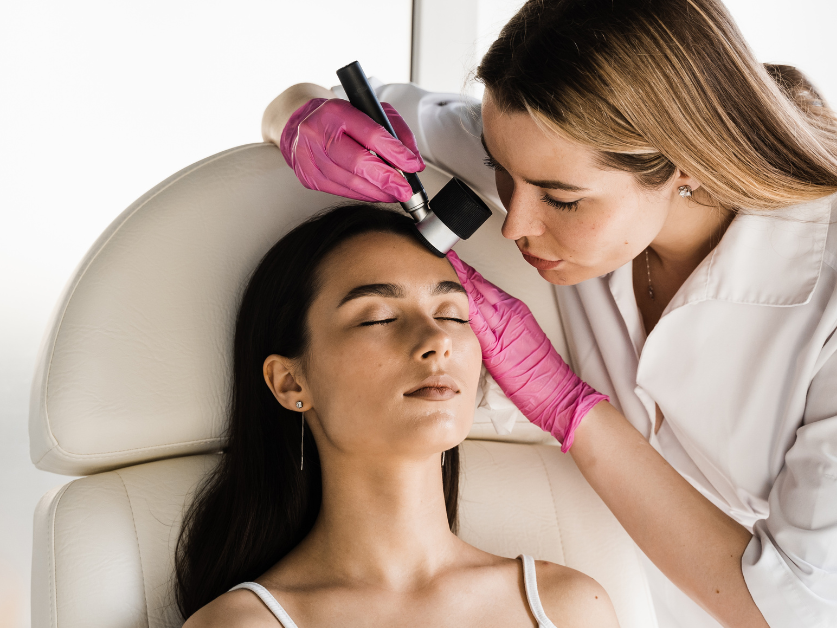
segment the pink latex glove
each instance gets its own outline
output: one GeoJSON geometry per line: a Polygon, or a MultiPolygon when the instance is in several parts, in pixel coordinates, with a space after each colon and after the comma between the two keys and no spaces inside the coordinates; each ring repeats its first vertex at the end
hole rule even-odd
{"type": "Polygon", "coordinates": [[[523,302],[509,295],[482,277],[479,273],[459,259],[455,252],[450,251],[447,256],[469,296],[471,326],[481,344],[483,360],[486,368],[507,396],[533,424],[550,433],[562,443],[561,451],[566,453],[572,445],[575,430],[585,415],[600,401],[609,400],[608,396],[599,393],[579,378],[562,359],[523,302]]]}
{"type": "Polygon", "coordinates": [[[412,195],[411,187],[404,177],[369,151],[373,151],[404,172],[421,172],[425,166],[417,147],[415,138],[401,116],[387,103],[380,103],[399,139],[392,137],[383,127],[342,99],[327,99],[319,98],[310,100],[294,112],[284,127],[280,140],[280,148],[285,159],[303,185],[307,188],[358,200],[373,202],[395,202],[408,200],[412,195]]]}

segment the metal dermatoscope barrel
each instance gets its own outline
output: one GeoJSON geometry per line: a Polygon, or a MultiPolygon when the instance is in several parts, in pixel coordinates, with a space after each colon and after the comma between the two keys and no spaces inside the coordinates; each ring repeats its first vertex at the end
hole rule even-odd
{"type": "MultiPolygon", "coordinates": [[[[454,178],[430,201],[416,173],[402,173],[413,191],[412,198],[400,204],[415,219],[417,234],[432,252],[443,257],[460,239],[468,239],[491,215],[491,211],[479,197],[459,179],[454,178]]],[[[387,130],[394,137],[398,138],[359,63],[355,61],[336,72],[351,104],[387,130]]]]}

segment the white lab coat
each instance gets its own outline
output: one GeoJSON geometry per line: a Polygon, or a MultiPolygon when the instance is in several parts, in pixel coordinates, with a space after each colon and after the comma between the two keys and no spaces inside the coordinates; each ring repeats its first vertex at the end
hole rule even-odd
{"type": "MultiPolygon", "coordinates": [[[[752,596],[772,628],[837,627],[837,333],[837,196],[779,212],[737,215],[720,242],[682,286],[647,339],[633,293],[631,262],[609,274],[571,286],[556,286],[556,294],[574,368],[581,377],[610,399],[676,470],[713,503],[755,534],[742,560],[743,573],[752,596]],[[654,435],[655,402],[666,416],[660,431],[654,435]]],[[[478,103],[457,95],[427,93],[410,84],[379,87],[380,98],[393,104],[415,132],[423,158],[455,174],[498,205],[493,174],[484,164],[478,103]]],[[[677,589],[648,560],[648,570],[661,628],[701,628],[720,625],[677,589]]]]}

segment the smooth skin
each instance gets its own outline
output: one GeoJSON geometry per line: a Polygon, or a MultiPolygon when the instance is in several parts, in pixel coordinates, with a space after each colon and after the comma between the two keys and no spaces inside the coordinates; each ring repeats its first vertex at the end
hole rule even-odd
{"type": "MultiPolygon", "coordinates": [[[[483,141],[495,169],[497,191],[507,212],[502,234],[515,241],[522,254],[548,261],[562,260],[554,269],[538,271],[545,280],[557,285],[571,285],[606,274],[633,260],[634,295],[647,333],[651,333],[675,293],[720,240],[735,214],[711,202],[698,180],[679,170],[670,181],[654,191],[643,188],[630,173],[602,168],[596,162],[594,150],[542,129],[528,114],[501,112],[487,90],[482,105],[483,141]],[[647,250],[655,296],[653,301],[648,295],[647,250]],[[694,191],[692,199],[680,197],[678,188],[687,184],[694,191]]],[[[764,628],[768,626],[748,591],[741,568],[741,558],[752,536],[748,530],[720,511],[682,478],[613,406],[601,402],[587,415],[575,433],[575,443],[570,451],[583,475],[646,554],[665,575],[723,625],[732,628],[764,628]]],[[[285,123],[295,108],[314,97],[333,97],[328,89],[303,83],[284,91],[266,110],[263,122],[263,139],[277,143],[285,123]]],[[[659,430],[664,418],[658,406],[655,430],[659,430]]]]}
{"type": "MultiPolygon", "coordinates": [[[[390,234],[364,234],[342,244],[324,259],[320,270],[321,288],[309,312],[310,348],[304,359],[293,360],[273,354],[264,363],[265,381],[280,404],[294,411],[298,400],[318,446],[323,472],[323,503],[311,534],[258,580],[276,598],[298,625],[307,628],[342,626],[484,627],[537,626],[527,606],[520,561],[490,555],[463,542],[449,530],[442,487],[441,453],[462,441],[470,429],[481,364],[481,348],[468,323],[468,299],[449,263],[429,253],[411,238],[390,234]],[[388,285],[396,288],[356,291],[357,286],[388,285]]],[[[583,574],[559,565],[537,561],[538,584],[546,613],[560,626],[618,627],[613,607],[601,586],[583,574]]],[[[189,618],[185,628],[277,626],[276,620],[252,591],[238,590],[221,596],[189,618]]]]}

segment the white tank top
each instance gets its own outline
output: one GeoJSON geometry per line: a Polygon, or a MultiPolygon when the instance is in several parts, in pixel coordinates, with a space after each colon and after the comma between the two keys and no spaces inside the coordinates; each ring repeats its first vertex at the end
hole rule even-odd
{"type": "MultiPolygon", "coordinates": [[[[531,611],[538,623],[538,628],[557,628],[547,617],[541,603],[537,589],[536,572],[534,559],[526,554],[518,557],[522,562],[524,571],[524,582],[527,600],[531,611]]],[[[256,594],[277,619],[283,628],[299,628],[273,596],[269,592],[266,588],[254,582],[244,582],[229,590],[247,589],[256,594]]]]}

